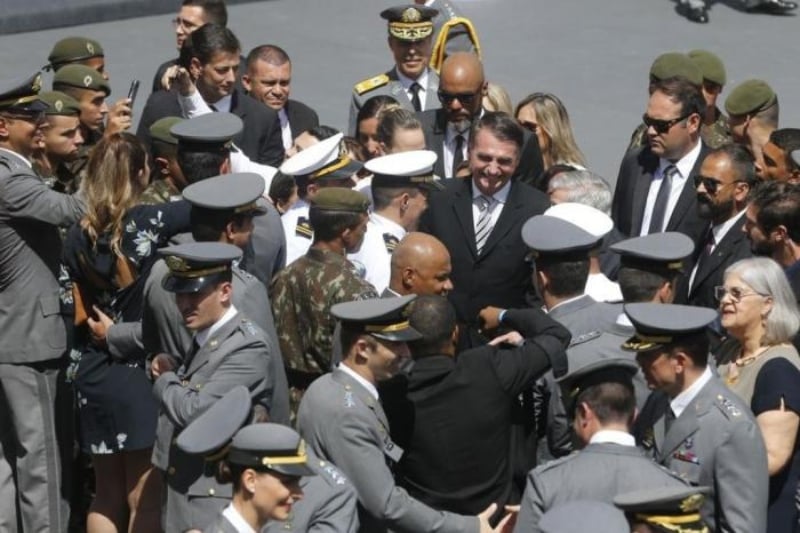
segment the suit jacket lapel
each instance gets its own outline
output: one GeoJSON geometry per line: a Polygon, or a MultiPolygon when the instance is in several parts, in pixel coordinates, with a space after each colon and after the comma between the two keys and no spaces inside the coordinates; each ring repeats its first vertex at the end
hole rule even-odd
{"type": "Polygon", "coordinates": [[[411,101],[399,80],[397,73],[396,66],[388,72],[389,79],[398,83],[390,83],[390,95],[400,103],[402,107],[413,110],[413,107],[411,101]]]}
{"type": "Polygon", "coordinates": [[[215,354],[216,351],[238,326],[239,322],[239,314],[237,313],[217,331],[207,339],[205,344],[199,350],[190,361],[185,373],[185,377],[189,377],[202,367],[208,363],[215,354]]]}
{"type": "Polygon", "coordinates": [[[645,149],[640,154],[639,159],[641,174],[638,179],[634,180],[634,188],[632,196],[632,210],[631,237],[638,236],[641,232],[641,228],[648,195],[653,178],[658,166],[659,159],[648,150],[650,149],[645,149]]]}
{"type": "Polygon", "coordinates": [[[473,258],[477,258],[477,250],[475,240],[474,224],[472,210],[472,189],[471,180],[464,180],[463,184],[455,193],[452,205],[455,213],[456,219],[464,234],[465,241],[473,256],[473,258]]]}
{"type": "Polygon", "coordinates": [[[687,177],[677,203],[674,208],[666,227],[666,231],[676,231],[690,209],[696,209],[696,190],[694,186],[694,178],[698,173],[706,154],[708,150],[701,140],[701,149],[697,159],[692,169],[687,177]]]}
{"type": "MultiPolygon", "coordinates": [[[[723,265],[727,265],[727,259],[739,245],[742,239],[746,238],[745,234],[737,228],[738,222],[730,228],[723,238],[714,249],[711,255],[701,263],[695,275],[692,286],[689,292],[690,296],[694,291],[702,282],[723,265]]],[[[700,261],[700,256],[697,260],[700,261]]]]}

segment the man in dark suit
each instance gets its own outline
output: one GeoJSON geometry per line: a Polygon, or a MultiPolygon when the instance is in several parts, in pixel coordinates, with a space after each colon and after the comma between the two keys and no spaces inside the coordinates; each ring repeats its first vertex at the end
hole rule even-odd
{"type": "Polygon", "coordinates": [[[640,149],[629,152],[622,162],[612,204],[612,216],[618,229],[624,234],[631,237],[666,231],[680,231],[699,243],[703,236],[707,224],[698,215],[693,180],[707,149],[700,139],[700,130],[705,104],[701,90],[683,77],[676,77],[655,82],[651,86],[651,94],[643,120],[647,127],[648,144],[640,149]]]}
{"type": "Polygon", "coordinates": [[[283,161],[284,153],[279,120],[275,111],[260,104],[236,87],[236,74],[241,62],[239,41],[229,29],[213,24],[207,24],[191,34],[186,40],[181,51],[180,68],[172,90],[152,93],[145,106],[136,135],[149,147],[150,143],[149,128],[152,123],[165,116],[180,116],[191,118],[212,111],[230,112],[240,117],[244,124],[243,130],[233,138],[234,143],[251,161],[276,167],[283,161]]]}
{"type": "MultiPolygon", "coordinates": [[[[440,84],[438,94],[442,109],[426,110],[418,115],[422,124],[428,149],[435,151],[438,156],[433,172],[441,177],[452,178],[460,164],[467,159],[467,150],[472,141],[470,129],[474,122],[486,113],[481,104],[487,88],[482,64],[477,55],[465,51],[449,55],[442,65],[440,84]]],[[[537,139],[525,130],[517,165],[513,178],[530,184],[543,172],[543,165],[537,139]]]]}
{"type": "Polygon", "coordinates": [[[476,122],[470,137],[469,161],[472,171],[472,179],[448,180],[444,191],[433,193],[429,200],[429,208],[420,219],[419,230],[433,235],[445,244],[453,261],[451,277],[454,288],[449,295],[462,328],[461,338],[463,347],[482,345],[487,341],[479,332],[478,311],[488,305],[506,308],[527,307],[535,299],[530,264],[526,262],[527,248],[522,240],[521,229],[526,220],[543,212],[548,206],[547,197],[541,192],[511,179],[518,164],[523,142],[523,132],[513,119],[504,113],[487,113],[476,122]]]}
{"type": "Polygon", "coordinates": [[[702,163],[696,186],[698,212],[702,219],[711,221],[704,238],[696,250],[694,266],[678,285],[676,303],[686,303],[716,309],[719,305],[714,295],[714,286],[722,285],[725,269],[738,260],[752,256],[750,245],[742,229],[745,209],[751,192],[757,181],[753,159],[749,152],[740,145],[730,144],[709,152],[702,163]]]}
{"type": "Polygon", "coordinates": [[[319,119],[317,113],[308,106],[298,101],[289,99],[291,87],[292,65],[288,54],[281,48],[275,45],[263,45],[253,49],[248,55],[246,61],[246,72],[242,77],[242,83],[248,94],[276,112],[280,122],[284,150],[291,148],[294,139],[301,133],[319,125],[319,119]]]}

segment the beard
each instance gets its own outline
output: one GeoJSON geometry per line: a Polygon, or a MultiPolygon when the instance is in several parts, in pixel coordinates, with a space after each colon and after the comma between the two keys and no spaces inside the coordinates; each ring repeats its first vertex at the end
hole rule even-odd
{"type": "Polygon", "coordinates": [[[734,215],[734,202],[733,198],[716,203],[711,199],[704,195],[697,195],[697,211],[699,216],[705,220],[709,220],[714,224],[719,224],[725,221],[734,215]]]}

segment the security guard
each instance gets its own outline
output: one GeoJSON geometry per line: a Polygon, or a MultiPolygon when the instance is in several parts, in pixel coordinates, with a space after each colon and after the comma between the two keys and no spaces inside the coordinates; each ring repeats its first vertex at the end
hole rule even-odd
{"type": "Polygon", "coordinates": [[[48,105],[45,113],[48,127],[44,133],[44,149],[38,154],[33,162],[33,169],[57,192],[72,194],[78,190],[72,175],[65,165],[79,156],[80,148],[83,144],[79,118],[80,112],[80,105],[75,99],[64,93],[56,91],[40,93],[40,99],[48,105]]]}
{"type": "Polygon", "coordinates": [[[717,316],[716,311],[706,308],[669,304],[638,303],[625,305],[625,312],[637,331],[622,347],[637,353],[637,359],[651,388],[661,392],[652,394],[637,420],[635,432],[638,444],[659,463],[670,469],[691,484],[710,486],[712,493],[700,510],[703,518],[712,531],[766,532],[768,488],[767,457],[762,435],[749,408],[716,377],[708,364],[708,339],[705,329],[717,316]]]}
{"type": "Polygon", "coordinates": [[[184,120],[178,117],[164,117],[153,123],[150,128],[151,144],[151,153],[153,160],[150,183],[138,200],[144,204],[153,204],[164,203],[180,199],[181,192],[188,184],[177,161],[177,152],[178,140],[170,131],[174,125],[184,120]]]}
{"type": "Polygon", "coordinates": [[[48,57],[48,64],[43,69],[58,72],[64,66],[70,64],[78,64],[86,66],[95,70],[108,80],[108,75],[105,71],[105,67],[104,50],[98,41],[86,37],[78,36],[73,36],[59,40],[53,47],[48,57]]]}
{"type": "Polygon", "coordinates": [[[313,239],[313,233],[309,221],[309,203],[319,189],[326,187],[342,187],[351,188],[354,183],[351,177],[363,167],[362,163],[349,157],[342,141],[344,134],[338,133],[303,150],[285,161],[279,169],[282,174],[294,177],[298,187],[298,200],[282,216],[282,222],[287,245],[286,266],[290,265],[308,251],[313,239]]]}
{"type": "Polygon", "coordinates": [[[437,158],[435,152],[427,150],[415,150],[370,159],[364,167],[373,174],[371,187],[373,204],[373,211],[370,215],[366,233],[361,248],[357,253],[347,255],[352,264],[363,265],[365,272],[365,278],[380,294],[388,287],[391,274],[390,263],[392,252],[408,231],[416,230],[419,218],[427,206],[427,196],[433,190],[439,190],[443,188],[439,180],[434,177],[433,166],[437,158]]]}
{"type": "Polygon", "coordinates": [[[381,12],[380,16],[388,21],[388,44],[395,61],[395,66],[385,73],[363,80],[354,86],[350,108],[349,123],[349,134],[355,137],[357,128],[357,117],[360,109],[369,98],[379,95],[387,95],[393,97],[403,107],[412,111],[424,111],[441,107],[438,98],[439,77],[435,71],[429,67],[432,48],[434,26],[432,20],[438,13],[436,9],[412,4],[388,8],[381,12]]]}
{"type": "Polygon", "coordinates": [[[694,486],[682,488],[652,488],[629,493],[621,494],[614,499],[615,506],[625,512],[632,528],[636,531],[644,533],[658,533],[662,531],[667,531],[681,533],[709,533],[709,529],[702,520],[700,510],[706,498],[710,491],[708,487],[701,487],[694,486]]]}
{"type": "Polygon", "coordinates": [[[478,532],[481,526],[487,527],[488,516],[470,517],[435,510],[410,497],[404,490],[396,486],[389,465],[399,462],[403,452],[391,439],[387,420],[378,396],[376,385],[396,375],[409,353],[405,342],[420,338],[420,334],[409,325],[406,308],[415,295],[336,304],[330,311],[342,324],[341,335],[344,359],[332,373],[324,375],[312,383],[302,400],[298,415],[298,430],[318,456],[337,465],[353,483],[358,494],[361,532],[378,533],[389,530],[439,532],[478,532]]]}

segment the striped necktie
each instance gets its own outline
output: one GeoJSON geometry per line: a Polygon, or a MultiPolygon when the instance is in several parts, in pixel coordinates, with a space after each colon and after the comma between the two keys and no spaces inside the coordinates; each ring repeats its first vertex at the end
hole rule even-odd
{"type": "Polygon", "coordinates": [[[475,229],[476,251],[480,254],[485,244],[492,229],[491,219],[492,205],[494,200],[483,195],[481,195],[474,199],[479,210],[479,217],[475,229]]]}

